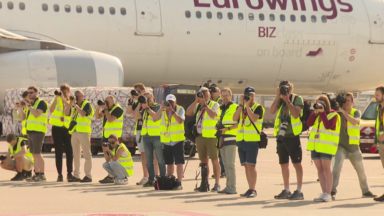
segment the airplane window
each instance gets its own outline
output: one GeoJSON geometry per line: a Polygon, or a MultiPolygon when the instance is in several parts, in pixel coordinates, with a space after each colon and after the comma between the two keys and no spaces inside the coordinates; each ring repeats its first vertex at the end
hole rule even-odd
{"type": "Polygon", "coordinates": [[[92,6],[88,6],[87,9],[88,13],[91,14],[93,13],[93,7],[92,6]]]}
{"type": "Polygon", "coordinates": [[[217,18],[220,19],[224,18],[223,17],[222,13],[220,12],[217,13],[217,18]]]}
{"type": "Polygon", "coordinates": [[[232,20],[233,18],[233,14],[230,12],[229,11],[227,15],[229,20],[232,20]]]}
{"type": "Polygon", "coordinates": [[[318,22],[317,21],[317,17],[314,15],[311,16],[311,21],[314,23],[318,22]]]}
{"type": "Polygon", "coordinates": [[[280,21],[285,22],[286,19],[284,14],[281,14],[280,17],[280,21]]]}
{"type": "Polygon", "coordinates": [[[121,15],[126,15],[126,9],[125,8],[121,8],[120,12],[121,10],[121,15]]]}
{"type": "Polygon", "coordinates": [[[306,22],[306,16],[305,15],[301,15],[301,20],[302,22],[306,22]]]}
{"type": "Polygon", "coordinates": [[[54,7],[54,10],[55,12],[59,12],[60,8],[59,9],[59,5],[56,4],[52,7],[54,7]]]}
{"type": "Polygon", "coordinates": [[[200,11],[196,11],[196,17],[200,19],[201,17],[202,16],[200,11]]]}
{"type": "Polygon", "coordinates": [[[249,13],[248,16],[249,20],[253,21],[254,19],[254,14],[253,13],[249,13]]]}
{"type": "Polygon", "coordinates": [[[244,18],[244,17],[243,13],[238,13],[238,16],[239,20],[243,20],[244,18]]]}
{"type": "Polygon", "coordinates": [[[115,14],[115,8],[114,7],[110,7],[110,14],[113,15],[115,14]]]}
{"type": "Polygon", "coordinates": [[[43,12],[44,11],[48,11],[48,5],[47,4],[43,4],[42,7],[43,12]]]}
{"type": "Polygon", "coordinates": [[[296,21],[296,19],[295,15],[291,15],[290,18],[291,21],[294,22],[296,21]]]}
{"type": "Polygon", "coordinates": [[[76,6],[76,11],[79,13],[83,12],[82,11],[82,7],[79,5],[76,6]]]}
{"type": "Polygon", "coordinates": [[[259,19],[260,21],[264,21],[265,17],[264,14],[259,14],[259,19]]]}
{"type": "Polygon", "coordinates": [[[185,14],[186,18],[190,18],[191,16],[191,12],[189,11],[185,11],[185,14]]]}
{"type": "Polygon", "coordinates": [[[65,5],[65,10],[68,14],[71,10],[71,7],[69,5],[65,5]]]}
{"type": "Polygon", "coordinates": [[[326,23],[327,22],[327,18],[324,14],[321,18],[323,23],[326,23]]]}
{"type": "Polygon", "coordinates": [[[7,6],[8,4],[8,9],[12,10],[14,7],[13,2],[8,2],[7,6]]]}
{"type": "Polygon", "coordinates": [[[206,15],[208,19],[211,19],[212,17],[212,13],[211,12],[207,12],[206,15]]]}
{"type": "Polygon", "coordinates": [[[19,6],[20,10],[25,10],[25,3],[21,2],[20,1],[19,6]]]}
{"type": "Polygon", "coordinates": [[[100,14],[104,14],[104,7],[99,7],[99,12],[100,14]]]}
{"type": "Polygon", "coordinates": [[[274,14],[270,14],[269,19],[270,17],[270,21],[275,21],[275,15],[274,14]]]}

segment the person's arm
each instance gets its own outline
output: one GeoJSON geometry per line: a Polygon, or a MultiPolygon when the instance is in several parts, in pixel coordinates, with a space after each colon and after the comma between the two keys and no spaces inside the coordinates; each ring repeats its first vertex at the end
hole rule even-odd
{"type": "Polygon", "coordinates": [[[49,109],[50,112],[53,113],[55,109],[57,104],[58,96],[55,96],[53,101],[50,106],[49,109]]]}
{"type": "Polygon", "coordinates": [[[95,114],[95,118],[98,119],[102,119],[104,115],[102,111],[100,111],[100,108],[102,107],[98,106],[96,108],[95,114]]]}
{"type": "MultiPolygon", "coordinates": [[[[252,106],[246,106],[247,113],[249,118],[253,123],[257,122],[260,117],[261,116],[257,113],[260,113],[260,112],[256,112],[259,111],[256,109],[261,109],[263,108],[260,106],[256,108],[255,113],[250,107],[252,106]]],[[[262,114],[262,110],[261,110],[261,115],[262,114]]]]}
{"type": "Polygon", "coordinates": [[[25,155],[27,151],[26,150],[26,146],[24,145],[25,146],[21,146],[21,150],[13,156],[15,157],[13,158],[19,157],[25,155]]]}
{"type": "Polygon", "coordinates": [[[152,115],[154,123],[155,122],[157,122],[161,117],[163,111],[165,110],[164,101],[162,101],[160,108],[154,115],[152,115]]]}
{"type": "Polygon", "coordinates": [[[338,114],[333,117],[333,118],[329,120],[326,113],[325,112],[321,112],[323,113],[320,113],[320,117],[323,122],[324,126],[327,130],[335,130],[337,121],[337,116],[338,114]]]}
{"type": "MultiPolygon", "coordinates": [[[[156,113],[157,112],[153,110],[149,108],[148,107],[147,112],[147,113],[153,118],[156,113]]],[[[161,106],[158,106],[154,109],[158,111],[160,107],[161,106]]]]}
{"type": "MultiPolygon", "coordinates": [[[[31,106],[27,107],[29,108],[30,114],[34,116],[36,118],[38,118],[43,112],[43,110],[39,109],[40,108],[35,109],[31,106]]],[[[42,101],[39,103],[43,102],[41,103],[45,103],[46,102],[42,101]]]]}
{"type": "Polygon", "coordinates": [[[188,108],[186,114],[188,116],[193,116],[195,113],[196,106],[198,103],[198,102],[196,99],[188,108]]]}
{"type": "Polygon", "coordinates": [[[182,124],[184,122],[185,118],[184,111],[182,107],[178,112],[174,112],[172,115],[179,124],[182,124]]]}
{"type": "Polygon", "coordinates": [[[360,122],[360,111],[356,110],[354,114],[354,117],[353,117],[348,113],[344,110],[340,108],[341,113],[343,113],[343,115],[347,120],[349,122],[353,125],[355,126],[356,125],[360,122]]]}
{"type": "Polygon", "coordinates": [[[308,127],[312,127],[313,126],[315,121],[317,117],[317,113],[314,112],[312,113],[311,114],[308,118],[307,122],[306,123],[308,127]]]}
{"type": "Polygon", "coordinates": [[[131,99],[129,99],[128,105],[126,111],[127,114],[130,115],[134,112],[135,108],[133,105],[134,105],[132,97],[131,99]]]}
{"type": "Polygon", "coordinates": [[[11,155],[9,150],[8,150],[5,157],[7,158],[1,163],[7,163],[12,160],[11,155]]]}
{"type": "MultiPolygon", "coordinates": [[[[298,119],[296,118],[300,117],[301,111],[301,106],[294,106],[292,102],[290,100],[288,95],[281,95],[282,99],[285,103],[290,111],[291,115],[294,119],[298,119]]],[[[301,101],[302,99],[302,98],[298,96],[293,100],[299,100],[301,101]]],[[[294,97],[293,95],[292,97],[294,97]]],[[[301,104],[303,103],[299,103],[301,104]]]]}
{"type": "Polygon", "coordinates": [[[218,113],[219,105],[217,102],[212,108],[212,109],[206,104],[203,106],[206,108],[204,108],[207,113],[209,117],[213,119],[217,117],[218,113]]]}
{"type": "Polygon", "coordinates": [[[65,107],[65,115],[67,116],[71,116],[71,105],[69,105],[65,107]]]}
{"type": "Polygon", "coordinates": [[[276,96],[277,95],[275,99],[270,107],[270,114],[273,115],[277,113],[279,106],[278,107],[280,98],[281,95],[280,92],[280,88],[277,88],[277,92],[276,96]]]}
{"type": "Polygon", "coordinates": [[[112,157],[112,154],[109,148],[110,147],[102,147],[102,149],[104,153],[104,157],[106,162],[110,162],[112,160],[111,155],[112,157]]]}
{"type": "Polygon", "coordinates": [[[141,116],[140,110],[142,105],[140,104],[138,104],[133,113],[133,118],[136,120],[142,119],[142,114],[141,116]]]}
{"type": "Polygon", "coordinates": [[[21,106],[18,108],[19,110],[20,119],[23,121],[26,120],[26,114],[24,112],[22,107],[21,106]]]}
{"type": "Polygon", "coordinates": [[[82,110],[76,103],[75,108],[79,114],[83,117],[85,116],[89,116],[91,112],[91,108],[89,103],[87,103],[82,110]]]}
{"type": "Polygon", "coordinates": [[[233,116],[233,121],[237,122],[239,120],[240,116],[240,115],[242,112],[244,108],[244,104],[245,102],[243,98],[243,94],[241,97],[240,95],[240,105],[237,107],[236,111],[233,116]]]}
{"type": "Polygon", "coordinates": [[[116,156],[112,156],[112,160],[115,161],[119,161],[117,160],[121,157],[122,153],[126,150],[124,148],[120,148],[115,155],[116,156]]]}
{"type": "Polygon", "coordinates": [[[118,118],[110,113],[109,114],[109,110],[105,109],[104,112],[104,113],[106,117],[108,122],[110,123],[116,120],[118,118]]]}

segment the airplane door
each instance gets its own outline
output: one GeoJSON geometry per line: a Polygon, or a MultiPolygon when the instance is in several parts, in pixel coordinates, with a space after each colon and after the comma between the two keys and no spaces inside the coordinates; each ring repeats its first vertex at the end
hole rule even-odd
{"type": "Polygon", "coordinates": [[[383,0],[374,0],[376,1],[368,0],[370,1],[366,0],[362,2],[364,2],[369,19],[370,31],[370,42],[373,43],[384,43],[384,5],[383,0]]]}
{"type": "Polygon", "coordinates": [[[137,29],[136,34],[139,35],[161,35],[162,33],[162,22],[161,15],[160,0],[135,0],[136,7],[137,25],[137,29]]]}

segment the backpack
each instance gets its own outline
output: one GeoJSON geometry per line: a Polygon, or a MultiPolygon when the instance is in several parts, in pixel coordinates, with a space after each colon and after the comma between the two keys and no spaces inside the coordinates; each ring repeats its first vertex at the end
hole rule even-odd
{"type": "Polygon", "coordinates": [[[177,182],[175,176],[171,175],[173,176],[167,177],[169,176],[159,176],[155,182],[154,186],[155,190],[172,190],[176,185],[177,187],[177,182]]]}
{"type": "MultiPolygon", "coordinates": [[[[300,118],[302,123],[302,132],[307,131],[309,128],[306,123],[310,115],[313,111],[312,109],[311,111],[311,103],[308,101],[303,99],[304,106],[303,107],[303,114],[300,118]]],[[[297,96],[295,97],[293,102],[292,102],[294,105],[295,99],[300,95],[295,95],[297,96]]]]}

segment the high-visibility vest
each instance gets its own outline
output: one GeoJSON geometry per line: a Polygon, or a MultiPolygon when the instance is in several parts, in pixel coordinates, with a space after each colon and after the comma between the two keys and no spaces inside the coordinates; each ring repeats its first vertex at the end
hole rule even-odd
{"type": "Polygon", "coordinates": [[[314,124],[310,133],[309,140],[307,144],[307,150],[312,151],[314,150],[319,153],[323,153],[328,154],[335,155],[337,151],[339,142],[340,131],[341,125],[341,120],[340,115],[335,112],[332,112],[327,115],[328,120],[330,120],[335,117],[336,119],[337,117],[336,129],[334,130],[329,129],[329,130],[324,127],[324,122],[323,124],[322,120],[319,126],[319,120],[320,116],[317,116],[315,120],[314,124]]]}
{"type": "Polygon", "coordinates": [[[381,135],[382,131],[380,130],[382,125],[384,128],[384,114],[383,116],[383,120],[382,118],[380,122],[380,110],[381,106],[377,106],[377,115],[375,125],[376,136],[376,140],[377,144],[381,144],[379,140],[379,136],[381,135]],[[381,121],[383,125],[380,124],[381,121]]]}
{"type": "MultiPolygon", "coordinates": [[[[104,126],[103,131],[104,138],[109,138],[110,135],[114,133],[118,136],[116,137],[121,137],[123,128],[123,122],[124,114],[121,115],[121,116],[114,121],[109,123],[107,119],[105,120],[106,122],[104,126]]],[[[120,105],[119,104],[115,104],[111,110],[110,113],[111,113],[118,107],[122,109],[120,105]]]]}
{"type": "MultiPolygon", "coordinates": [[[[170,122],[169,121],[168,114],[166,110],[162,113],[162,114],[160,126],[160,134],[161,132],[160,141],[163,143],[177,142],[184,141],[185,139],[184,132],[185,134],[184,127],[184,122],[180,123],[179,124],[173,116],[172,115],[170,122]]],[[[180,110],[182,106],[176,105],[176,109],[175,111],[177,114],[180,110]]],[[[184,111],[183,115],[185,115],[185,111],[183,110],[184,111]]]]}
{"type": "MultiPolygon", "coordinates": [[[[21,142],[25,140],[26,141],[27,139],[20,137],[18,137],[18,141],[16,145],[17,147],[15,151],[14,152],[13,146],[9,145],[9,149],[10,153],[12,156],[16,154],[21,151],[21,142]]],[[[30,153],[30,151],[28,147],[27,148],[25,155],[33,164],[34,162],[34,158],[32,153],[30,153]]]]}
{"type": "MultiPolygon", "coordinates": [[[[22,135],[25,136],[27,135],[26,123],[27,121],[28,120],[24,119],[21,124],[22,126],[22,135]]],[[[28,110],[28,108],[23,108],[23,112],[25,116],[27,116],[28,110]]]]}
{"type": "MultiPolygon", "coordinates": [[[[250,116],[247,116],[243,124],[243,111],[240,115],[236,139],[237,142],[243,141],[243,140],[247,142],[254,141],[260,141],[260,135],[255,128],[252,123],[249,117],[250,116]]],[[[263,114],[262,118],[259,118],[254,124],[258,130],[260,132],[261,132],[265,110],[260,104],[256,103],[251,107],[252,112],[254,112],[257,108],[257,107],[261,106],[263,110],[263,114]]],[[[247,106],[245,105],[244,109],[247,106]]]]}
{"type": "MultiPolygon", "coordinates": [[[[141,134],[142,135],[156,136],[160,136],[160,123],[162,122],[158,121],[154,122],[152,116],[148,114],[147,110],[144,110],[142,117],[143,121],[143,124],[141,134]]],[[[155,105],[151,107],[156,107],[160,105],[158,104],[153,104],[155,105]]]]}
{"type": "MultiPolygon", "coordinates": [[[[297,136],[301,134],[303,126],[300,117],[304,116],[303,115],[303,108],[301,108],[301,113],[299,117],[295,119],[291,114],[289,109],[287,107],[287,111],[289,117],[290,116],[292,128],[294,135],[297,136]]],[[[281,122],[280,115],[283,109],[284,105],[282,104],[279,108],[275,121],[274,128],[274,136],[277,136],[281,126],[281,122]]],[[[298,95],[294,94],[292,94],[293,100],[291,101],[294,101],[296,97],[300,97],[298,95]]]]}
{"type": "Polygon", "coordinates": [[[27,131],[34,131],[46,133],[47,131],[47,120],[48,104],[47,102],[39,98],[35,101],[33,108],[36,110],[40,102],[42,101],[46,103],[47,107],[46,111],[36,118],[28,111],[29,113],[26,124],[26,127],[27,131]]]}
{"type": "MultiPolygon", "coordinates": [[[[216,129],[216,124],[218,123],[220,114],[220,108],[218,114],[215,118],[210,118],[206,110],[204,113],[204,117],[199,120],[201,111],[201,109],[198,110],[196,117],[196,125],[198,125],[198,120],[200,121],[204,121],[202,123],[202,137],[207,138],[216,138],[215,133],[216,135],[217,130],[216,129]]],[[[206,106],[208,106],[211,110],[217,102],[215,102],[211,100],[206,106]]],[[[196,109],[198,106],[199,105],[196,105],[196,109]]]]}
{"type": "MultiPolygon", "coordinates": [[[[358,124],[354,125],[352,125],[348,120],[347,122],[347,132],[349,136],[349,144],[354,145],[359,145],[360,141],[360,121],[358,124]]],[[[352,108],[350,114],[353,118],[355,111],[358,109],[352,108]]]]}
{"type": "Polygon", "coordinates": [[[49,124],[53,125],[51,126],[64,127],[69,128],[70,120],[70,116],[66,116],[65,113],[65,109],[63,101],[61,97],[60,96],[57,100],[57,102],[54,110],[50,117],[49,124]],[[62,120],[63,118],[63,122],[62,120]]]}
{"type": "Polygon", "coordinates": [[[124,148],[124,149],[128,156],[126,157],[124,157],[120,156],[117,162],[119,162],[125,169],[129,177],[133,175],[133,170],[134,164],[130,153],[125,145],[126,144],[120,143],[117,149],[113,149],[111,152],[114,157],[119,150],[119,149],[124,148]]]}
{"type": "MultiPolygon", "coordinates": [[[[233,116],[239,106],[233,103],[225,110],[224,116],[221,122],[222,125],[227,128],[233,125],[237,124],[237,121],[233,121],[233,116]]],[[[228,135],[236,137],[237,133],[237,129],[231,129],[233,130],[228,130],[223,133],[222,135],[228,135]]],[[[226,138],[225,140],[230,142],[230,138],[226,138]]],[[[221,115],[219,116],[223,115],[223,110],[221,110],[221,115]]],[[[234,138],[233,140],[235,140],[234,138]]]]}
{"type": "Polygon", "coordinates": [[[94,116],[94,110],[92,106],[88,101],[84,100],[81,106],[81,110],[82,109],[88,104],[90,104],[91,109],[91,113],[87,116],[82,116],[78,113],[74,107],[71,108],[71,119],[77,122],[76,126],[70,131],[69,130],[69,134],[71,134],[74,132],[86,133],[91,134],[92,132],[91,124],[93,116],[94,116]]]}

